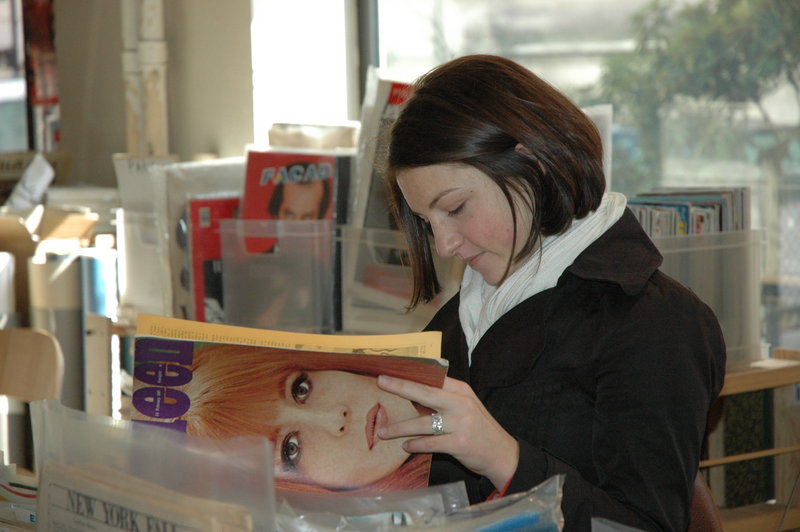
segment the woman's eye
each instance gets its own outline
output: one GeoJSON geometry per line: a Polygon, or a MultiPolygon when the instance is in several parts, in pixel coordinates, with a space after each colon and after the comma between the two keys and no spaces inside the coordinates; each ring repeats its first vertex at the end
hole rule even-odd
{"type": "Polygon", "coordinates": [[[463,203],[462,203],[454,209],[448,211],[448,215],[451,216],[455,216],[462,212],[466,202],[465,202],[463,203]]]}
{"type": "Polygon", "coordinates": [[[297,402],[301,404],[305,403],[311,393],[312,385],[308,374],[304,372],[299,375],[294,381],[291,388],[292,397],[297,402]]]}
{"type": "Polygon", "coordinates": [[[281,451],[282,462],[286,468],[295,469],[297,461],[299,457],[301,449],[298,434],[297,432],[293,432],[286,435],[282,442],[281,451]]]}

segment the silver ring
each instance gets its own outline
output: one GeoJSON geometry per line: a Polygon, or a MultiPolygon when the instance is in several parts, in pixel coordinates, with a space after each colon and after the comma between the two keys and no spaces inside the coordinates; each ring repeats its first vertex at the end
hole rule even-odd
{"type": "Polygon", "coordinates": [[[431,413],[432,427],[432,431],[433,435],[440,435],[444,434],[444,428],[442,415],[439,413],[431,413]]]}

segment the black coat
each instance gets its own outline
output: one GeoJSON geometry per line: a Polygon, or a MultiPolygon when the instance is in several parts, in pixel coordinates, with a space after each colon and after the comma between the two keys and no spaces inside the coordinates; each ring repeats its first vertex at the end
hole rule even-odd
{"type": "MultiPolygon", "coordinates": [[[[723,385],[726,351],[719,324],[711,309],[687,289],[657,269],[663,259],[629,210],[622,218],[578,256],[560,277],[557,286],[530,297],[498,319],[476,345],[469,368],[466,342],[458,318],[459,295],[447,302],[425,329],[443,331],[443,356],[450,361],[449,376],[468,382],[494,418],[520,442],[520,462],[507,494],[526,490],[561,472],[566,474],[562,504],[566,531],[590,530],[590,517],[601,517],[646,530],[686,530],[691,487],[698,468],[708,411],[723,385]]],[[[430,479],[433,484],[465,479],[471,502],[482,500],[495,488],[487,480],[469,472],[448,456],[436,455],[430,479]]]]}

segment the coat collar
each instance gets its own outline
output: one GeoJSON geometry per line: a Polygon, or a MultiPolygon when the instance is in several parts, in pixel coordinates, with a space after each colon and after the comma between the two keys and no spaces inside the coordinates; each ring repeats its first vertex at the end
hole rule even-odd
{"type": "Polygon", "coordinates": [[[627,295],[633,295],[641,291],[647,281],[661,264],[663,258],[653,243],[644,231],[632,212],[627,208],[622,217],[582,253],[566,270],[574,275],[583,279],[604,281],[618,284],[627,295]]]}

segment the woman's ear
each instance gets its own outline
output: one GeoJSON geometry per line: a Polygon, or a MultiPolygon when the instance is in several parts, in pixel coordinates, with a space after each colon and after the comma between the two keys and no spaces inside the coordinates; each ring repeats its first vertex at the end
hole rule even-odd
{"type": "Polygon", "coordinates": [[[521,143],[517,143],[515,147],[515,151],[535,161],[538,165],[543,175],[547,173],[543,164],[534,156],[530,150],[521,143]]]}
{"type": "Polygon", "coordinates": [[[527,147],[520,143],[517,143],[515,147],[515,151],[524,155],[528,157],[533,157],[533,155],[527,147]]]}

